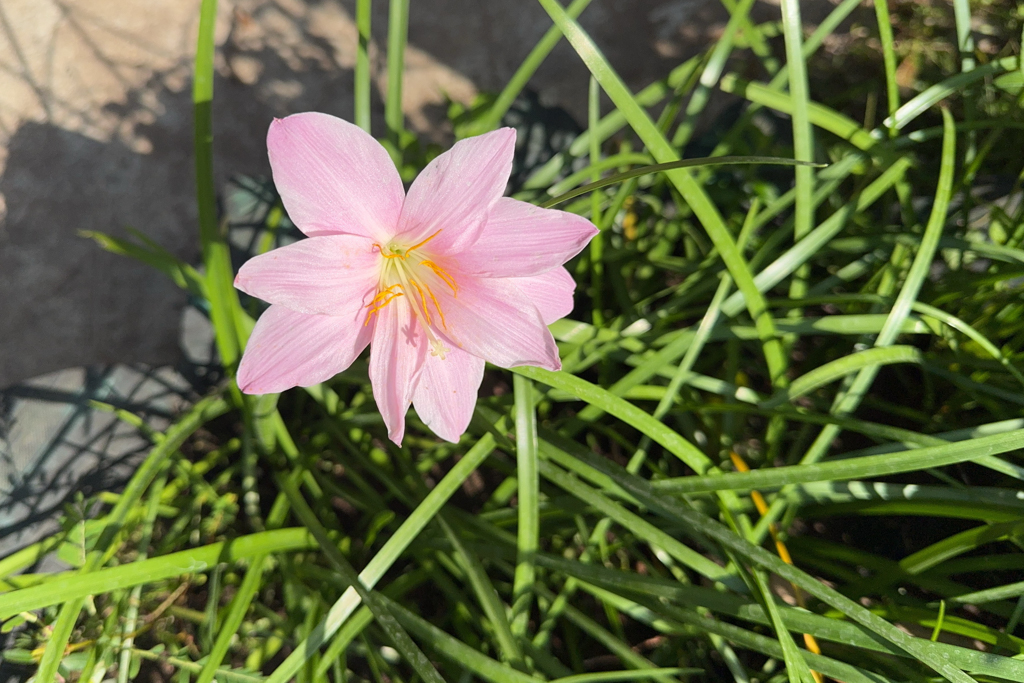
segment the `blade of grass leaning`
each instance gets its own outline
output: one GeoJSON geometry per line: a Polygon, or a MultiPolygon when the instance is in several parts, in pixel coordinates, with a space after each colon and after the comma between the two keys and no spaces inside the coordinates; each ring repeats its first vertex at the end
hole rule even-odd
{"type": "MultiPolygon", "coordinates": [[[[789,89],[793,110],[791,121],[792,125],[794,158],[801,161],[812,162],[814,155],[813,131],[809,119],[809,89],[802,47],[803,33],[799,0],[781,0],[781,9],[786,58],[789,75],[789,89]]],[[[798,242],[811,231],[814,222],[812,194],[814,187],[814,174],[809,166],[802,165],[795,168],[795,207],[793,239],[798,242]]],[[[809,268],[806,264],[796,271],[790,285],[790,298],[801,298],[806,294],[809,268]]]]}
{"type": "MultiPolygon", "coordinates": [[[[770,621],[762,606],[746,597],[735,595],[709,588],[684,585],[672,580],[634,574],[597,565],[580,563],[541,553],[538,557],[539,565],[624,596],[646,596],[663,603],[671,603],[689,608],[707,607],[714,614],[741,619],[753,623],[768,626],[770,621]]],[[[779,605],[779,612],[787,628],[795,632],[812,634],[817,638],[855,647],[907,657],[911,656],[892,644],[873,636],[869,630],[859,624],[819,615],[797,608],[779,605]]],[[[935,649],[942,651],[955,666],[976,673],[1000,676],[1012,680],[1024,676],[1024,662],[1009,657],[994,655],[965,647],[939,643],[935,649]]]]}
{"type": "MultiPolygon", "coordinates": [[[[748,309],[761,335],[762,348],[773,384],[785,385],[784,369],[787,365],[783,349],[761,294],[757,289],[749,268],[718,211],[702,188],[688,171],[681,167],[666,172],[668,179],[676,187],[707,233],[737,285],[744,294],[748,309]]],[[[587,66],[614,104],[621,112],[655,159],[660,163],[677,162],[678,155],[623,82],[591,39],[555,0],[538,0],[545,9],[587,66]]]]}
{"type": "Polygon", "coordinates": [[[921,364],[924,355],[915,346],[900,346],[877,347],[854,353],[816,367],[798,378],[788,387],[781,390],[759,405],[765,409],[771,409],[810,393],[821,387],[861,370],[868,368],[876,369],[885,365],[905,363],[921,364]]]}
{"type": "Polygon", "coordinates": [[[701,669],[680,667],[667,667],[665,668],[595,672],[575,675],[552,679],[551,683],[609,683],[617,681],[630,681],[661,677],[699,674],[705,672],[701,669]]]}
{"type": "Polygon", "coordinates": [[[874,7],[883,56],[883,63],[885,76],[888,113],[888,133],[890,138],[896,137],[897,131],[894,125],[895,114],[900,105],[898,85],[896,79],[896,57],[892,27],[890,20],[890,13],[887,0],[874,0],[874,7]]]}
{"type": "Polygon", "coordinates": [[[217,636],[198,676],[197,683],[211,683],[218,674],[218,670],[226,655],[233,639],[237,637],[237,633],[248,610],[259,589],[268,555],[260,553],[253,557],[242,581],[227,608],[227,613],[219,623],[217,636]]]}
{"type": "Polygon", "coordinates": [[[947,326],[963,334],[976,343],[1002,365],[1016,379],[1024,386],[1024,376],[1010,360],[1002,352],[998,347],[969,324],[957,317],[933,306],[915,300],[912,305],[912,309],[923,316],[930,317],[947,326]]]}
{"type": "Polygon", "coordinates": [[[527,670],[526,663],[519,645],[512,633],[505,606],[489,577],[478,555],[463,542],[457,531],[445,517],[444,513],[439,513],[437,520],[454,551],[455,559],[467,578],[481,608],[490,623],[493,636],[503,660],[510,663],[518,670],[527,670]]]}
{"type": "Polygon", "coordinates": [[[957,74],[929,87],[902,105],[890,119],[883,122],[885,126],[901,130],[930,108],[945,99],[963,91],[966,87],[983,79],[994,77],[1000,74],[1018,69],[1020,63],[1018,57],[1005,57],[977,67],[970,71],[957,74]]]}
{"type": "Polygon", "coordinates": [[[657,489],[681,494],[725,490],[746,491],[759,488],[776,488],[791,484],[867,478],[944,466],[972,460],[983,455],[994,455],[1024,448],[1024,429],[1003,434],[999,434],[937,446],[905,450],[891,454],[873,455],[818,463],[754,470],[748,473],[727,473],[704,477],[684,477],[660,480],[652,485],[657,489]]]}
{"type": "Polygon", "coordinates": [[[228,562],[252,558],[258,555],[316,548],[315,540],[302,528],[287,528],[253,534],[196,548],[147,559],[139,562],[101,569],[90,572],[72,571],[56,574],[52,580],[44,584],[10,592],[0,595],[0,621],[21,612],[39,609],[64,602],[83,600],[88,596],[160,581],[193,573],[208,571],[221,561],[228,562]]]}
{"type": "Polygon", "coordinates": [[[242,350],[234,312],[240,307],[237,293],[233,286],[233,275],[228,244],[218,221],[213,163],[212,141],[213,137],[212,106],[214,82],[213,67],[215,46],[214,31],[217,0],[202,0],[193,85],[194,137],[195,172],[200,234],[203,262],[206,269],[206,290],[210,304],[210,316],[215,332],[216,343],[221,363],[232,373],[242,350]]]}
{"type": "MultiPolygon", "coordinates": [[[[118,664],[118,683],[127,683],[132,666],[132,652],[138,621],[139,606],[141,595],[142,583],[133,588],[129,596],[128,606],[125,612],[118,664]]],[[[150,492],[141,537],[139,541],[139,552],[137,560],[143,560],[147,557],[159,507],[159,503],[166,483],[167,476],[166,472],[157,478],[150,492]]]]}
{"type": "Polygon", "coordinates": [[[488,657],[429,623],[405,608],[387,598],[383,598],[400,623],[425,642],[430,644],[437,652],[454,663],[492,683],[536,683],[536,679],[488,657]]]}
{"type": "Polygon", "coordinates": [[[540,520],[539,477],[537,466],[537,451],[538,443],[536,417],[536,410],[533,403],[533,385],[528,379],[520,375],[513,375],[513,385],[515,412],[517,474],[517,512],[518,516],[517,537],[517,557],[513,586],[512,609],[509,619],[512,635],[518,639],[526,638],[533,597],[532,593],[536,575],[534,559],[539,547],[540,520]]]}
{"type": "MultiPolygon", "coordinates": [[[[677,561],[711,580],[738,589],[743,584],[726,569],[688,547],[657,527],[607,497],[588,494],[593,490],[583,485],[575,486],[576,479],[561,469],[541,460],[539,468],[544,477],[590,505],[652,546],[662,549],[677,561]]],[[[565,452],[547,440],[541,440],[541,451],[546,458],[564,467],[566,463],[565,452]]]]}
{"type": "MultiPolygon", "coordinates": [[[[775,157],[755,156],[722,156],[679,160],[645,166],[618,173],[578,187],[539,204],[540,208],[550,208],[591,191],[623,182],[630,179],[652,174],[670,171],[675,169],[696,168],[708,166],[751,165],[767,165],[824,167],[828,164],[823,164],[775,157]]],[[[622,165],[609,159],[609,166],[622,165]]]]}
{"type": "MultiPolygon", "coordinates": [[[[148,240],[143,246],[128,240],[115,237],[98,231],[80,230],[77,235],[93,240],[104,249],[112,253],[130,257],[157,269],[169,277],[178,287],[186,290],[195,297],[207,298],[205,278],[191,265],[181,261],[168,251],[148,240]]],[[[140,240],[145,237],[143,233],[131,231],[140,240]]]]}
{"type": "Polygon", "coordinates": [[[1000,524],[982,525],[947,537],[902,559],[899,564],[904,571],[911,574],[917,574],[927,570],[949,559],[971,551],[983,545],[1000,541],[1017,536],[1024,524],[1017,520],[1000,524]]]}
{"type": "MultiPolygon", "coordinates": [[[[588,252],[591,269],[590,276],[590,284],[592,319],[595,327],[602,327],[604,323],[604,273],[603,248],[604,238],[600,228],[603,224],[601,213],[601,195],[595,192],[591,194],[590,218],[592,223],[600,229],[593,237],[588,246],[588,252]]],[[[588,129],[593,131],[597,127],[600,115],[600,86],[592,76],[589,81],[588,102],[588,129]]],[[[591,135],[590,140],[589,158],[592,169],[591,177],[595,182],[600,179],[600,173],[592,168],[601,160],[600,143],[596,135],[591,135]]]]}
{"type": "Polygon", "coordinates": [[[747,23],[749,12],[755,0],[741,0],[730,12],[730,18],[710,54],[696,86],[690,95],[683,118],[672,137],[672,145],[678,149],[683,149],[689,141],[696,125],[698,116],[702,113],[710,97],[711,91],[718,81],[734,49],[733,39],[741,26],[747,23]]]}
{"type": "MultiPolygon", "coordinates": [[[[806,106],[807,115],[810,123],[845,140],[860,150],[869,151],[879,142],[869,132],[864,130],[859,123],[830,108],[810,100],[806,106]]],[[[742,79],[731,73],[722,77],[718,85],[722,91],[742,97],[754,103],[791,115],[795,114],[795,106],[791,97],[768,86],[742,79]]]]}
{"type": "MultiPolygon", "coordinates": [[[[493,451],[495,444],[492,436],[486,435],[479,440],[430,492],[359,574],[359,579],[368,589],[372,589],[384,574],[391,567],[465,480],[493,451]]],[[[304,665],[306,661],[329,639],[357,608],[361,601],[354,589],[349,589],[331,607],[326,617],[319,622],[313,630],[288,656],[267,679],[267,683],[288,683],[304,665]]]]}
{"type": "Polygon", "coordinates": [[[354,123],[368,133],[371,133],[371,81],[369,47],[372,36],[371,30],[372,0],[356,0],[356,21],[358,36],[354,74],[353,94],[354,102],[354,123]]]}
{"type": "MultiPolygon", "coordinates": [[[[869,208],[900,180],[913,163],[909,156],[903,156],[894,161],[878,178],[873,181],[859,194],[854,202],[849,203],[824,220],[806,237],[772,262],[755,276],[754,281],[758,291],[767,291],[781,282],[826,245],[841,231],[852,216],[869,208]]],[[[738,291],[729,297],[723,305],[723,313],[728,317],[735,317],[746,305],[744,292],[738,291]]]]}
{"type": "Polygon", "coordinates": [[[698,448],[649,414],[602,388],[575,376],[561,371],[555,372],[531,366],[522,366],[511,369],[514,373],[571,393],[586,402],[596,406],[636,428],[675,455],[695,471],[703,473],[711,467],[711,462],[698,448]]]}
{"type": "MultiPolygon", "coordinates": [[[[385,102],[385,121],[388,131],[388,138],[395,147],[393,154],[399,154],[400,135],[404,128],[403,98],[404,58],[408,36],[409,0],[390,0],[389,9],[387,55],[387,88],[385,102]]],[[[396,163],[400,165],[401,159],[395,158],[396,163]]]]}

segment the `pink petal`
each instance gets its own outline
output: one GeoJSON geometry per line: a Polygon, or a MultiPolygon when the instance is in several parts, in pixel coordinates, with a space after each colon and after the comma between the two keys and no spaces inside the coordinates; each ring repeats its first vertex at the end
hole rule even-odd
{"type": "Polygon", "coordinates": [[[254,394],[276,393],[298,386],[310,386],[324,381],[349,367],[369,342],[371,328],[351,316],[309,315],[293,311],[279,305],[272,305],[258,320],[246,347],[237,374],[237,382],[243,393],[254,394]]]}
{"type": "Polygon", "coordinates": [[[484,370],[484,360],[456,348],[451,348],[443,360],[439,356],[428,354],[425,358],[422,370],[413,395],[413,403],[419,417],[435,434],[448,441],[457,443],[469,424],[473,414],[484,370]]]}
{"type": "Polygon", "coordinates": [[[548,325],[568,315],[573,310],[574,304],[573,294],[577,283],[565,267],[557,267],[542,274],[526,277],[509,278],[538,309],[545,325],[548,325]]]}
{"type": "Polygon", "coordinates": [[[299,229],[309,236],[343,233],[361,235],[384,243],[395,232],[404,202],[404,189],[396,168],[384,148],[367,133],[351,123],[326,114],[310,112],[273,120],[269,129],[267,143],[274,181],[290,217],[299,229]]]}
{"type": "Polygon", "coordinates": [[[433,254],[461,250],[475,241],[491,207],[503,194],[510,175],[515,144],[515,129],[504,128],[457,142],[451,149],[431,161],[415,180],[410,189],[401,215],[398,234],[406,247],[421,242],[440,230],[440,234],[431,240],[429,248],[433,254]]]}
{"type": "Polygon", "coordinates": [[[476,242],[460,253],[450,255],[458,262],[460,271],[491,277],[513,277],[539,274],[563,264],[581,251],[598,232],[589,220],[567,212],[540,208],[527,203],[509,198],[500,198],[491,210],[476,242]]]}
{"type": "Polygon", "coordinates": [[[375,400],[388,430],[388,436],[396,445],[401,445],[405,429],[405,418],[424,360],[427,342],[423,329],[413,315],[411,308],[401,297],[377,312],[373,332],[369,368],[369,375],[375,400]]]}
{"type": "Polygon", "coordinates": [[[329,235],[309,238],[252,258],[243,265],[235,279],[235,286],[246,293],[274,304],[280,304],[300,313],[338,315],[351,315],[354,308],[362,306],[369,302],[375,292],[379,280],[381,256],[369,238],[353,235],[329,235]]]}
{"type": "Polygon", "coordinates": [[[441,282],[429,284],[444,315],[444,325],[434,325],[455,346],[496,365],[507,368],[522,365],[534,365],[557,371],[561,366],[557,347],[537,308],[510,279],[490,279],[459,275],[454,277],[459,287],[456,297],[441,282]]]}

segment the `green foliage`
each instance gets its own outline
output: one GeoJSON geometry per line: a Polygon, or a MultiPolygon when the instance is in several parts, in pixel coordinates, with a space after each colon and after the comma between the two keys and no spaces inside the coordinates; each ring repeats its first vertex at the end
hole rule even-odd
{"type": "MultiPolygon", "coordinates": [[[[570,265],[579,283],[575,314],[551,326],[563,357],[563,371],[489,369],[474,421],[459,445],[439,441],[412,415],[403,448],[388,442],[361,362],[326,384],[271,397],[243,397],[229,378],[253,320],[232,289],[225,228],[214,213],[210,142],[213,1],[203,2],[195,95],[203,270],[182,263],[138,234],[127,240],[89,233],[102,247],[144,260],[206,303],[229,380],[165,433],[152,433],[153,451],[122,494],[103,494],[99,517],[72,509],[61,532],[0,561],[0,630],[18,633],[7,660],[38,665],[37,681],[151,678],[246,683],[449,680],[598,682],[636,680],[808,681],[818,674],[844,681],[1024,680],[1023,504],[1024,388],[1024,218],[1018,9],[1005,3],[840,2],[814,31],[801,30],[798,2],[783,1],[779,19],[756,25],[749,2],[724,2],[733,16],[718,42],[639,93],[631,93],[574,18],[589,4],[539,0],[554,23],[503,92],[450,112],[458,137],[493,129],[553,46],[564,37],[593,74],[588,130],[522,182],[517,197],[589,215],[602,230],[599,242],[570,265]],[[714,89],[732,96],[732,109],[713,123],[701,117],[714,89]],[[65,573],[21,573],[50,552],[71,564],[65,573]],[[601,91],[613,107],[601,115],[601,91]]],[[[391,0],[385,142],[408,180],[437,153],[403,128],[400,78],[409,2],[391,0]]],[[[356,120],[369,127],[369,63],[364,40],[356,59],[356,120]]],[[[280,206],[267,201],[264,247],[281,224],[280,206]]],[[[370,1],[358,1],[359,31],[369,36],[370,1]]]]}

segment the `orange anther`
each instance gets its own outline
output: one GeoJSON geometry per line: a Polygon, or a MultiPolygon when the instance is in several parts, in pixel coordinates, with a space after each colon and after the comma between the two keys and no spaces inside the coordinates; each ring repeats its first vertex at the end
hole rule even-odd
{"type": "Polygon", "coordinates": [[[427,306],[427,302],[423,290],[415,280],[410,280],[410,282],[419,294],[422,306],[422,310],[424,315],[425,321],[428,325],[431,324],[430,315],[427,306]]]}
{"type": "Polygon", "coordinates": [[[442,281],[452,289],[453,296],[457,296],[458,287],[453,277],[445,270],[433,262],[428,260],[420,261],[420,265],[424,265],[431,269],[442,281]]]}
{"type": "Polygon", "coordinates": [[[427,243],[436,237],[441,231],[441,228],[424,240],[411,247],[406,250],[406,254],[413,251],[427,243]]]}

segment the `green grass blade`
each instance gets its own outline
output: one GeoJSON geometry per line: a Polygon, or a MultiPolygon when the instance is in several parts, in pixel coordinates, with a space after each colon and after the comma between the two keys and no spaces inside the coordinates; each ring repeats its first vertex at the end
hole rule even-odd
{"type": "MultiPolygon", "coordinates": [[[[919,660],[953,683],[975,683],[973,679],[951,664],[931,647],[932,643],[914,638],[858,604],[760,547],[752,544],[712,519],[683,507],[679,502],[657,496],[647,481],[618,470],[617,483],[652,510],[681,522],[684,528],[715,542],[749,561],[779,576],[836,609],[919,660]]],[[[611,464],[604,462],[605,469],[611,464]]]]}
{"type": "Polygon", "coordinates": [[[901,130],[923,113],[942,100],[962,92],[966,87],[983,79],[997,76],[1003,73],[1013,71],[1019,68],[1019,61],[1017,57],[1006,57],[978,67],[970,71],[957,74],[929,87],[900,107],[890,120],[885,121],[884,125],[901,130]]]}
{"type": "Polygon", "coordinates": [[[354,101],[354,123],[368,133],[371,132],[371,98],[372,86],[370,69],[369,46],[372,36],[371,30],[372,0],[356,0],[356,20],[358,35],[353,91],[354,101]]]}
{"type": "Polygon", "coordinates": [[[389,139],[396,145],[396,154],[400,134],[404,129],[403,96],[404,61],[405,49],[408,37],[409,0],[390,0],[389,10],[387,56],[387,89],[385,103],[385,122],[387,126],[389,139]]]}
{"type": "Polygon", "coordinates": [[[512,633],[518,639],[526,638],[532,601],[532,594],[536,573],[534,558],[539,547],[540,520],[539,477],[537,466],[537,449],[538,445],[536,411],[533,402],[533,385],[528,379],[520,375],[513,375],[513,385],[515,408],[517,472],[518,487],[517,494],[518,527],[517,532],[517,558],[513,586],[512,612],[509,619],[512,633]]]}
{"type": "Polygon", "coordinates": [[[892,364],[907,363],[921,364],[923,356],[918,348],[910,346],[890,346],[873,348],[851,354],[814,368],[797,379],[788,387],[778,392],[769,399],[761,403],[760,407],[768,409],[775,408],[787,402],[810,393],[821,387],[861,370],[870,369],[892,364]]]}
{"type": "Polygon", "coordinates": [[[437,520],[442,528],[448,541],[454,549],[456,559],[469,581],[471,587],[491,627],[503,660],[509,662],[518,669],[525,669],[525,664],[520,647],[512,633],[505,608],[479,557],[463,543],[457,532],[442,514],[437,520]]]}
{"type": "Polygon", "coordinates": [[[896,58],[892,28],[887,0],[874,0],[875,15],[879,31],[879,37],[882,48],[886,85],[887,104],[888,108],[889,136],[894,138],[897,133],[896,128],[892,125],[895,119],[895,114],[899,107],[899,92],[896,80],[896,58]]]}
{"type": "MultiPolygon", "coordinates": [[[[824,167],[826,164],[775,157],[755,156],[722,156],[680,160],[644,166],[615,174],[581,186],[538,204],[543,208],[550,208],[597,189],[621,183],[627,180],[647,175],[679,169],[735,165],[766,165],[824,167]]],[[[623,163],[610,158],[597,165],[598,171],[605,166],[619,166],[623,163]]],[[[552,191],[570,181],[575,176],[571,176],[557,186],[552,186],[552,191]]],[[[580,174],[588,173],[593,169],[593,165],[590,170],[584,169],[580,174]]]]}
{"type": "Polygon", "coordinates": [[[536,683],[536,679],[488,657],[475,649],[468,646],[394,602],[388,600],[388,605],[399,621],[408,629],[430,645],[441,655],[492,683],[536,683]]]}
{"type": "Polygon", "coordinates": [[[211,683],[218,674],[218,670],[233,640],[237,635],[238,630],[260,586],[267,555],[259,554],[252,558],[245,576],[227,609],[227,613],[219,625],[219,631],[213,646],[197,679],[197,683],[211,683]]]}
{"type": "Polygon", "coordinates": [[[240,307],[237,293],[233,286],[233,275],[228,244],[219,224],[217,213],[212,144],[213,137],[212,108],[214,80],[213,67],[215,46],[214,39],[214,28],[216,17],[216,0],[202,0],[193,86],[195,171],[201,247],[206,273],[207,293],[210,304],[210,316],[215,331],[217,347],[221,362],[231,372],[240,357],[242,344],[236,322],[236,312],[240,307]]]}
{"type": "Polygon", "coordinates": [[[252,558],[258,555],[316,548],[315,540],[303,529],[279,529],[250,535],[132,563],[89,572],[66,572],[57,574],[44,584],[10,592],[0,595],[0,619],[5,619],[20,612],[38,609],[63,602],[83,599],[88,596],[209,570],[221,561],[228,562],[252,558]]]}
{"type": "MultiPolygon", "coordinates": [[[[796,160],[811,162],[814,156],[813,133],[809,118],[809,97],[807,77],[802,48],[803,32],[799,0],[781,0],[782,21],[789,76],[789,89],[792,102],[792,123],[794,156],[796,160]]],[[[810,232],[814,223],[812,195],[814,186],[814,174],[809,166],[798,166],[795,170],[795,191],[794,240],[799,241],[810,232]]],[[[801,298],[806,292],[806,279],[809,274],[809,269],[805,266],[798,270],[790,288],[790,298],[801,298]]]]}
{"type": "Polygon", "coordinates": [[[664,447],[697,472],[706,472],[711,466],[711,462],[701,451],[674,431],[642,410],[604,389],[563,371],[554,372],[531,366],[513,367],[514,373],[568,392],[586,402],[611,414],[636,428],[664,447]]]}
{"type": "Polygon", "coordinates": [[[1024,429],[1007,433],[992,435],[945,445],[906,450],[891,454],[865,456],[828,462],[757,470],[746,473],[728,473],[702,477],[685,477],[661,480],[653,484],[657,489],[679,493],[692,493],[725,490],[744,491],[775,488],[788,484],[865,478],[943,466],[971,460],[983,455],[994,455],[1008,452],[1024,447],[1024,429]]]}

